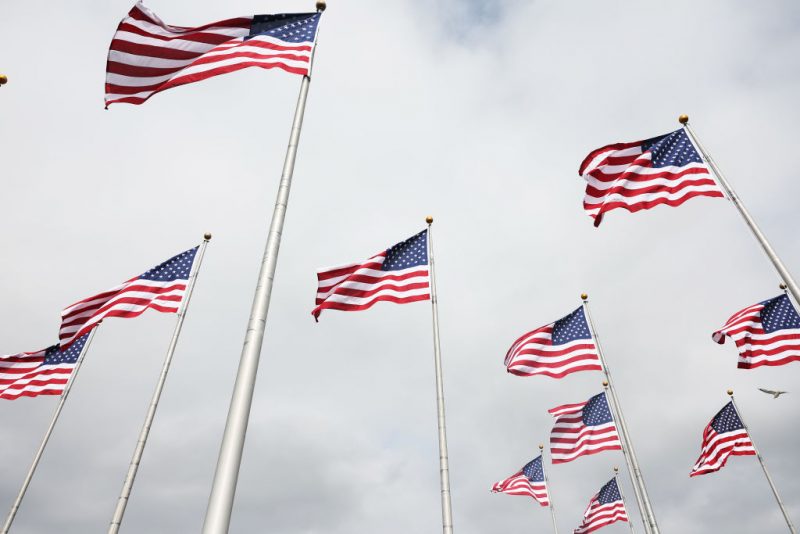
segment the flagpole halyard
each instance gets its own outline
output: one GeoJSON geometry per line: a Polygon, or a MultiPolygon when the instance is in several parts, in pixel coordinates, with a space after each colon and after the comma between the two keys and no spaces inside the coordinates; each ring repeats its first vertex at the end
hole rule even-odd
{"type": "Polygon", "coordinates": [[[190,301],[208,243],[212,237],[210,233],[205,233],[203,241],[201,245],[188,282],[185,296],[181,304],[178,317],[162,368],[161,373],[154,392],[135,448],[109,528],[108,534],[115,534],[119,532],[121,524],[135,479],[152,425],[158,405],[168,374],[190,301]]]}
{"type": "Polygon", "coordinates": [[[437,409],[438,413],[437,422],[439,442],[440,468],[440,478],[443,534],[453,534],[453,528],[449,472],[449,462],[446,435],[445,412],[439,328],[438,315],[438,300],[436,288],[435,267],[433,252],[432,231],[433,217],[429,216],[425,218],[428,226],[428,254],[430,273],[432,311],[437,400],[437,409]]]}
{"type": "Polygon", "coordinates": [[[54,412],[49,426],[35,455],[31,465],[18,494],[11,508],[1,531],[2,534],[8,534],[8,533],[28,488],[58,419],[76,378],[82,364],[84,358],[93,340],[97,327],[96,325],[91,331],[61,396],[54,412]]]}
{"type": "Polygon", "coordinates": [[[627,464],[636,499],[645,528],[645,534],[656,534],[660,533],[639,466],[627,429],[625,421],[612,379],[610,371],[605,359],[588,304],[588,297],[587,293],[582,293],[581,298],[586,317],[605,375],[604,388],[607,388],[611,395],[611,408],[614,419],[617,424],[622,445],[622,451],[627,464]]]}
{"type": "Polygon", "coordinates": [[[752,435],[739,409],[734,397],[732,389],[728,389],[727,393],[730,397],[739,419],[746,431],[755,452],[758,460],[763,471],[774,496],[777,502],[791,534],[798,534],[787,511],[771,476],[768,471],[762,456],[754,442],[752,435]]]}
{"type": "Polygon", "coordinates": [[[554,506],[552,493],[551,489],[544,465],[544,445],[539,443],[540,455],[542,456],[542,460],[541,464],[546,487],[547,489],[547,493],[553,526],[554,534],[558,534],[558,530],[554,506]]]}
{"type": "Polygon", "coordinates": [[[696,146],[711,169],[730,200],[737,209],[747,225],[778,273],[781,279],[788,287],[796,303],[800,304],[800,289],[790,273],[742,202],[713,159],[697,137],[689,123],[689,118],[686,114],[679,116],[679,121],[683,126],[692,141],[696,146]]]}

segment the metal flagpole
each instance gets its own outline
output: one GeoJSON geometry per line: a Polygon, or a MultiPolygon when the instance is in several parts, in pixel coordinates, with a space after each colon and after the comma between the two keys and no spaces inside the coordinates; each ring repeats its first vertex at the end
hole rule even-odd
{"type": "Polygon", "coordinates": [[[438,301],[436,289],[435,266],[433,252],[432,234],[431,229],[434,217],[428,216],[426,220],[428,227],[428,253],[431,283],[431,294],[436,382],[438,417],[437,423],[438,427],[440,463],[440,478],[443,530],[443,534],[453,534],[453,529],[449,474],[449,465],[446,436],[444,396],[443,388],[441,354],[438,318],[438,301]]]}
{"type": "Polygon", "coordinates": [[[554,530],[554,534],[558,534],[558,531],[556,519],[554,506],[553,502],[552,493],[546,471],[544,468],[544,445],[540,443],[539,447],[542,458],[542,467],[545,483],[547,489],[549,500],[549,506],[554,530]]]}
{"type": "Polygon", "coordinates": [[[794,526],[772,479],[768,471],[764,461],[753,440],[752,435],[748,427],[743,418],[734,398],[732,389],[728,389],[727,392],[730,397],[738,416],[744,427],[756,452],[756,455],[767,480],[783,515],[788,526],[789,530],[792,534],[797,534],[797,531],[794,526]]]}
{"type": "MultiPolygon", "coordinates": [[[[227,534],[230,523],[231,515],[258,368],[283,227],[310,81],[310,76],[304,76],[302,80],[279,187],[253,301],[221,445],[203,526],[202,534],[227,534]]],[[[316,8],[320,13],[326,9],[325,1],[316,1],[316,8]]]]}
{"type": "Polygon", "coordinates": [[[150,403],[126,477],[109,527],[108,534],[115,534],[119,532],[120,527],[144,450],[171,364],[177,343],[187,311],[207,245],[212,236],[210,233],[206,233],[197,255],[196,261],[189,279],[185,295],[163,365],[162,370],[150,403]]]}
{"type": "MultiPolygon", "coordinates": [[[[627,505],[625,497],[622,488],[617,480],[619,468],[614,466],[614,477],[617,483],[617,486],[624,505],[626,508],[626,516],[627,514],[627,505]]],[[[635,530],[632,519],[629,516],[628,521],[632,534],[635,534],[635,530]]]]}
{"type": "Polygon", "coordinates": [[[49,426],[35,455],[33,461],[25,478],[21,488],[10,510],[2,529],[2,534],[8,534],[17,512],[25,495],[46,446],[50,438],[60,414],[70,392],[86,354],[91,344],[96,331],[96,326],[89,335],[68,381],[56,407],[49,426]]]}
{"type": "Polygon", "coordinates": [[[634,450],[629,436],[619,400],[616,393],[609,368],[605,360],[601,345],[593,321],[588,304],[588,295],[584,292],[581,296],[585,313],[593,339],[594,339],[605,375],[607,384],[604,384],[611,394],[614,417],[619,427],[619,432],[622,443],[622,451],[627,463],[638,506],[645,526],[645,532],[651,534],[659,534],[659,530],[634,450]]]}
{"type": "Polygon", "coordinates": [[[738,210],[747,225],[761,246],[781,278],[787,285],[796,302],[800,303],[800,288],[795,281],[750,214],[713,159],[701,143],[689,124],[689,118],[686,114],[679,116],[679,121],[710,167],[730,200],[738,210]]]}

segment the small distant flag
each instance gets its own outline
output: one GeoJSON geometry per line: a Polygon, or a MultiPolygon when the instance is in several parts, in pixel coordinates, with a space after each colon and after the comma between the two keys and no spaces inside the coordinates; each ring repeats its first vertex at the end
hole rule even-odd
{"type": "Polygon", "coordinates": [[[0,357],[0,399],[13,400],[23,396],[30,397],[41,395],[59,395],[63,393],[87,340],[88,333],[75,340],[67,350],[61,351],[58,345],[54,345],[46,349],[34,352],[29,352],[0,357]]]}
{"type": "Polygon", "coordinates": [[[112,289],[77,302],[63,310],[59,335],[61,350],[65,350],[74,340],[88,332],[108,317],[132,318],[140,315],[149,308],[164,313],[178,313],[182,304],[198,247],[194,247],[172,258],[112,289]]]}
{"type": "Polygon", "coordinates": [[[550,439],[552,462],[556,464],[569,462],[581,456],[593,454],[609,450],[621,450],[621,444],[605,393],[601,393],[582,403],[562,405],[547,411],[552,415],[556,417],[550,439]]]}
{"type": "Polygon", "coordinates": [[[582,162],[578,173],[587,181],[583,210],[594,219],[594,225],[599,227],[605,212],[618,208],[633,212],[664,204],[675,207],[696,196],[723,197],[723,192],[713,179],[710,170],[701,158],[685,131],[681,128],[671,133],[642,141],[611,144],[593,151],[582,162]]]}
{"type": "Polygon", "coordinates": [[[430,285],[427,244],[428,231],[424,230],[414,236],[375,255],[363,262],[319,270],[317,274],[318,280],[318,288],[315,307],[312,314],[317,320],[323,309],[332,309],[346,311],[358,311],[367,309],[381,301],[395,302],[400,304],[430,299],[430,285]]]}
{"type": "Polygon", "coordinates": [[[777,366],[800,360],[800,317],[786,294],[779,296],[748,307],[734,314],[721,329],[712,334],[712,339],[721,345],[725,342],[725,336],[730,337],[735,343],[739,351],[738,368],[750,369],[762,366],[777,366]]]}
{"type": "Polygon", "coordinates": [[[574,530],[574,534],[588,534],[608,525],[618,521],[628,522],[629,521],[617,481],[616,477],[605,484],[598,493],[591,500],[585,512],[581,525],[574,530]]]}
{"type": "Polygon", "coordinates": [[[509,373],[521,376],[543,375],[559,379],[573,372],[582,371],[602,370],[597,350],[587,322],[582,305],[567,316],[525,334],[515,341],[507,353],[504,362],[509,373]]]}
{"type": "Polygon", "coordinates": [[[142,104],[154,94],[173,87],[203,80],[249,67],[278,68],[294,74],[305,75],[309,73],[320,13],[305,13],[258,15],[235,18],[194,27],[184,27],[167,25],[140,1],[120,23],[110,45],[107,64],[105,106],[115,103],[142,104]]]}
{"type": "Polygon", "coordinates": [[[504,493],[512,495],[530,496],[542,506],[547,506],[550,504],[544,474],[541,455],[528,463],[519,471],[505,480],[495,483],[492,488],[492,493],[504,493]]]}
{"type": "Polygon", "coordinates": [[[745,427],[740,418],[732,401],[725,405],[721,411],[716,414],[704,431],[701,449],[701,454],[691,471],[690,477],[717,471],[725,465],[729,456],[750,455],[755,455],[756,451],[745,427]]]}

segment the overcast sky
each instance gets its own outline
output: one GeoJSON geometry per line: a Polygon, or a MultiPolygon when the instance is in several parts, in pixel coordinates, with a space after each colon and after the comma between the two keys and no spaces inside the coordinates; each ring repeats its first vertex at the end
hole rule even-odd
{"type": "MultiPolygon", "coordinates": [[[[519,335],[573,311],[587,292],[662,533],[785,533],[785,524],[754,456],[734,458],[721,472],[689,479],[704,428],[732,388],[792,516],[800,522],[800,480],[797,469],[800,363],[774,369],[737,370],[735,346],[714,344],[709,337],[735,310],[779,294],[777,276],[729,201],[704,198],[634,214],[612,211],[597,230],[581,209],[584,184],[576,169],[587,152],[607,143],[642,139],[675,130],[679,113],[686,114],[790,269],[800,275],[796,126],[800,121],[800,7],[793,1],[531,2],[508,0],[453,2],[332,0],[321,22],[317,55],[230,532],[279,534],[434,533],[441,529],[430,303],[380,304],[363,313],[324,312],[318,325],[312,317],[317,268],[362,259],[420,231],[431,213],[434,225],[455,533],[468,534],[550,532],[549,512],[526,498],[489,494],[492,483],[513,473],[537,454],[553,423],[546,410],[559,404],[584,401],[601,390],[601,373],[584,371],[561,380],[513,377],[503,367],[504,352],[519,335]],[[793,391],[777,401],[757,391],[759,386],[793,391]]],[[[300,81],[288,73],[252,69],[159,93],[142,106],[102,106],[107,44],[133,0],[55,2],[8,0],[0,8],[0,71],[10,79],[0,90],[3,253],[0,354],[36,350],[55,342],[62,307],[119,283],[200,242],[203,232],[214,232],[122,528],[125,533],[198,533],[202,524],[300,81]]],[[[105,532],[177,317],[150,312],[135,320],[107,320],[100,328],[15,523],[14,534],[105,532]]],[[[0,402],[0,515],[10,506],[57,403],[55,396],[0,402]]],[[[589,499],[620,465],[630,515],[642,529],[621,452],[606,452],[547,469],[561,532],[576,528],[589,499]]],[[[146,4],[170,24],[190,26],[245,14],[313,10],[313,2],[151,0],[146,4]]],[[[624,534],[629,527],[617,523],[603,532],[624,534]]]]}

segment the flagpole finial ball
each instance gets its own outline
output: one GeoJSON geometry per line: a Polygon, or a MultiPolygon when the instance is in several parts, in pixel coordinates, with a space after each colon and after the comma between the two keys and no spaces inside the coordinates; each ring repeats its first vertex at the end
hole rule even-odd
{"type": "Polygon", "coordinates": [[[779,289],[785,290],[787,289],[787,285],[786,284],[782,282],[783,283],[780,283],[779,287],[781,288],[779,289]]]}
{"type": "Polygon", "coordinates": [[[609,381],[603,380],[602,384],[604,388],[607,387],[608,387],[608,382],[609,381]]]}
{"type": "Polygon", "coordinates": [[[431,224],[433,223],[433,217],[431,216],[427,216],[425,220],[426,220],[426,223],[430,225],[431,224]]]}
{"type": "Polygon", "coordinates": [[[728,395],[731,396],[733,395],[733,391],[732,389],[728,389],[727,392],[728,395]]]}
{"type": "Polygon", "coordinates": [[[588,298],[588,294],[586,293],[581,293],[581,295],[580,296],[583,301],[586,301],[588,298]]]}
{"type": "Polygon", "coordinates": [[[0,85],[4,85],[7,83],[8,79],[6,75],[2,74],[0,74],[0,85]]]}
{"type": "Polygon", "coordinates": [[[684,125],[688,123],[689,119],[688,115],[684,114],[681,114],[678,119],[680,123],[684,125]]]}
{"type": "Polygon", "coordinates": [[[615,474],[617,474],[619,471],[619,469],[616,465],[613,469],[615,474]]]}
{"type": "Polygon", "coordinates": [[[544,447],[544,445],[543,444],[539,444],[539,448],[541,452],[542,451],[544,447]]]}
{"type": "Polygon", "coordinates": [[[321,0],[316,2],[316,8],[318,12],[324,12],[327,6],[325,1],[324,1],[321,0]]]}
{"type": "Polygon", "coordinates": [[[212,239],[212,235],[210,232],[206,232],[204,235],[204,240],[206,241],[210,241],[211,237],[212,239]]]}

